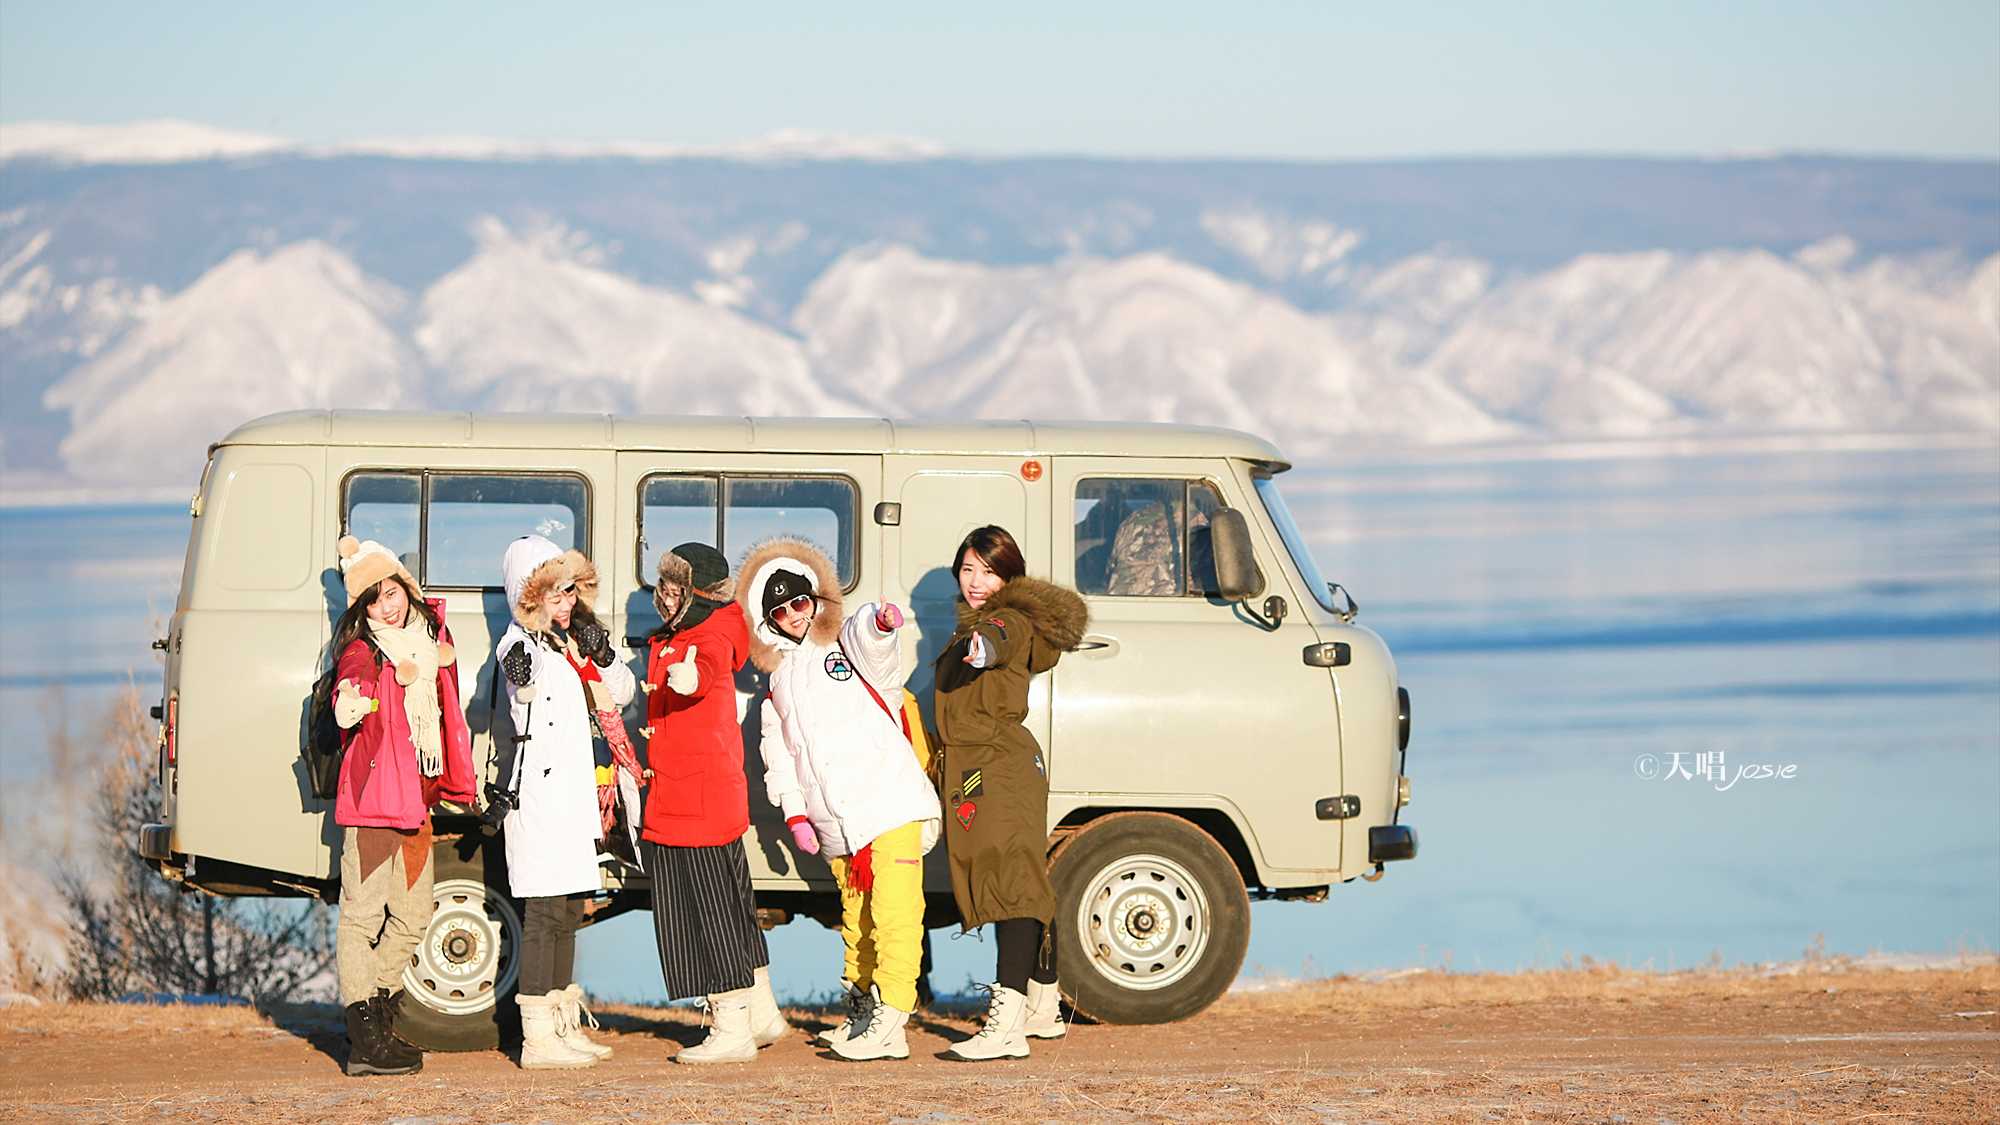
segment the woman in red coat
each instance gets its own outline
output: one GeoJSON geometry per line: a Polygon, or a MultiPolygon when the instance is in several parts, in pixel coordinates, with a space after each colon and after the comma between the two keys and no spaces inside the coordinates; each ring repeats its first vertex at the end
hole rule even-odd
{"type": "Polygon", "coordinates": [[[769,986],[767,948],[756,910],[742,839],[749,825],[743,745],[734,676],[748,658],[749,636],[741,609],[734,601],[727,560],[710,545],[688,542],[661,556],[654,598],[663,623],[651,638],[647,674],[647,766],[652,779],[645,808],[640,854],[651,881],[652,911],[669,998],[707,995],[714,1021],[708,1040],[675,1056],[684,1063],[741,1061],[754,1058],[758,1047],[777,1041],[788,1029],[769,986]]]}

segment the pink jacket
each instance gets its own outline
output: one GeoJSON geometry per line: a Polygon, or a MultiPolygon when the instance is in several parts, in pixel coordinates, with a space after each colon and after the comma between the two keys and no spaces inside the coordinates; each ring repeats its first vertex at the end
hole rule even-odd
{"type": "MultiPolygon", "coordinates": [[[[405,708],[403,687],[396,682],[394,662],[384,660],[378,669],[375,651],[366,640],[355,640],[340,655],[336,680],[353,680],[362,696],[379,700],[379,707],[346,733],[334,821],[341,826],[384,827],[408,830],[423,828],[431,806],[446,798],[469,806],[475,801],[476,779],[470,751],[470,737],[459,698],[456,664],[440,667],[437,682],[441,714],[443,769],[438,778],[424,778],[419,770],[405,708]]],[[[442,621],[445,603],[440,599],[425,599],[442,621]]],[[[448,628],[439,640],[450,643],[448,628]]]]}

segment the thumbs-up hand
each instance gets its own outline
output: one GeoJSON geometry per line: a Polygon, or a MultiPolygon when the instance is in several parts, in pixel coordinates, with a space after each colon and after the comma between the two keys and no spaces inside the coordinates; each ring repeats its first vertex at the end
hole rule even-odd
{"type": "Polygon", "coordinates": [[[690,644],[682,661],[666,667],[666,679],[668,688],[677,694],[691,695],[699,688],[699,672],[695,662],[697,646],[690,644]]]}
{"type": "Polygon", "coordinates": [[[358,686],[354,681],[343,679],[337,684],[333,704],[333,709],[337,725],[343,729],[352,728],[377,707],[377,700],[371,697],[364,697],[359,692],[358,686]]]}
{"type": "Polygon", "coordinates": [[[904,625],[904,616],[900,608],[893,603],[885,603],[879,608],[875,619],[878,630],[885,633],[892,632],[904,625]]]}

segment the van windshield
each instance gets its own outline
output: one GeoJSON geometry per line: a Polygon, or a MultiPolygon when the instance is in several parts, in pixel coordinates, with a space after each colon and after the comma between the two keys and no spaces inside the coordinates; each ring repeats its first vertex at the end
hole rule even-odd
{"type": "Polygon", "coordinates": [[[1287,551],[1303,577],[1312,595],[1323,607],[1332,612],[1340,612],[1333,597],[1329,583],[1322,575],[1271,476],[1260,473],[1255,476],[1255,487],[1281,538],[1287,551]]]}

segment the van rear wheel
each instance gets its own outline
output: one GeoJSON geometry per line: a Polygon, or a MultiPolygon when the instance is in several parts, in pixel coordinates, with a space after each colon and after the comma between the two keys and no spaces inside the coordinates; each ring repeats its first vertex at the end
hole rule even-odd
{"type": "Polygon", "coordinates": [[[435,913],[402,980],[406,997],[399,1010],[394,1032],[402,1039],[429,1051],[474,1051],[491,1049],[499,1045],[502,1020],[510,1014],[499,1002],[516,988],[522,920],[505,889],[504,867],[497,838],[473,841],[440,837],[433,847],[435,913]]]}
{"type": "Polygon", "coordinates": [[[1249,939],[1249,898],[1234,863],[1211,836],[1187,820],[1159,812],[1116,813],[1089,823],[1068,839],[1053,857],[1050,872],[1057,899],[1056,925],[1061,983],[1076,1012],[1088,1018],[1112,1024],[1166,1023],[1199,1013],[1225,992],[1241,969],[1249,939]]]}

